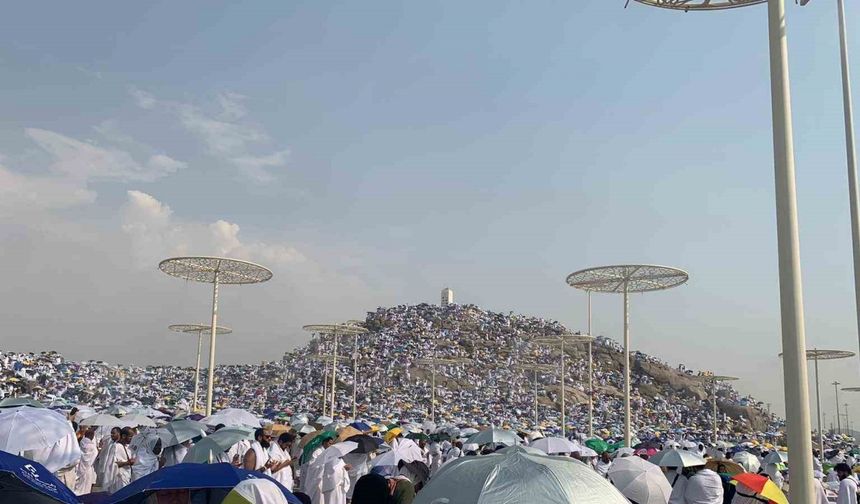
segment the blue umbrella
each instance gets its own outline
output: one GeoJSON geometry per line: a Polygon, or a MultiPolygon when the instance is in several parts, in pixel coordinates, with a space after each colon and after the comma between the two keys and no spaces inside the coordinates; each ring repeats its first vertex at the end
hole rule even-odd
{"type": "Polygon", "coordinates": [[[79,504],[75,494],[41,464],[0,450],[0,502],[22,504],[54,504],[58,503],[71,504],[79,504]]]}
{"type": "Polygon", "coordinates": [[[220,504],[229,491],[241,481],[246,479],[261,478],[268,479],[276,483],[290,504],[302,504],[299,500],[288,490],[269,476],[237,468],[228,463],[206,464],[183,463],[158,470],[128,485],[111,496],[104,504],[142,504],[154,492],[165,490],[190,490],[193,503],[220,504]]]}
{"type": "Polygon", "coordinates": [[[358,430],[363,432],[367,432],[371,430],[371,428],[367,423],[358,421],[350,424],[348,425],[358,430]]]}

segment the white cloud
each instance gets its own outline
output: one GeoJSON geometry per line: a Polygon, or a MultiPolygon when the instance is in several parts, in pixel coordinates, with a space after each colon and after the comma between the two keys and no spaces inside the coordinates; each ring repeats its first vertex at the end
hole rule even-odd
{"type": "Polygon", "coordinates": [[[295,248],[287,244],[270,244],[258,241],[244,242],[239,236],[240,228],[238,224],[220,220],[210,224],[175,220],[171,208],[145,192],[128,190],[128,200],[123,208],[122,214],[123,220],[122,231],[131,237],[134,252],[139,264],[150,265],[164,256],[192,254],[225,256],[286,266],[303,263],[308,259],[295,248]]]}
{"type": "Polygon", "coordinates": [[[180,125],[200,141],[210,156],[226,161],[234,166],[251,180],[258,183],[271,182],[275,177],[269,169],[285,166],[290,150],[281,150],[269,153],[258,153],[258,145],[270,142],[271,138],[264,129],[246,120],[249,113],[244,103],[247,97],[237,93],[223,92],[216,95],[215,100],[218,112],[210,113],[192,103],[157,100],[153,95],[131,87],[130,92],[139,106],[145,109],[151,109],[160,106],[176,117],[180,125]]]}
{"type": "Polygon", "coordinates": [[[116,179],[126,181],[152,181],[172,173],[185,165],[164,155],[157,156],[156,161],[141,165],[126,151],[110,147],[100,147],[51,131],[28,127],[25,132],[35,143],[52,156],[53,161],[50,167],[51,171],[76,180],[85,181],[93,179],[116,179]]]}
{"type": "Polygon", "coordinates": [[[155,97],[151,94],[135,87],[130,87],[129,90],[130,95],[134,98],[135,101],[138,106],[144,109],[152,109],[156,106],[158,102],[155,97]]]}
{"type": "Polygon", "coordinates": [[[5,213],[16,211],[24,211],[60,209],[79,205],[92,203],[96,197],[95,192],[91,191],[71,180],[53,177],[28,176],[12,172],[0,164],[0,212],[5,213]]]}
{"type": "Polygon", "coordinates": [[[230,159],[232,162],[251,178],[258,182],[266,182],[271,181],[274,177],[267,168],[277,168],[286,165],[290,152],[289,150],[282,150],[266,156],[244,156],[230,159]]]}

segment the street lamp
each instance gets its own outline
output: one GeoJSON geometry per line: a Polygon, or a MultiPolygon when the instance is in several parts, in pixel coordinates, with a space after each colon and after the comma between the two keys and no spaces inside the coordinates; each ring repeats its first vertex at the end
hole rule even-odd
{"type": "MultiPolygon", "coordinates": [[[[344,324],[312,324],[303,326],[302,329],[314,334],[325,335],[332,335],[334,343],[334,347],[331,356],[332,365],[331,388],[331,398],[330,415],[334,418],[336,402],[336,376],[337,370],[339,335],[353,335],[364,334],[370,331],[358,325],[344,324]]],[[[352,409],[355,410],[355,402],[352,409]]],[[[352,399],[355,401],[355,394],[352,399]]]]}
{"type": "Polygon", "coordinates": [[[837,433],[842,434],[841,425],[841,417],[839,409],[839,398],[838,394],[840,382],[835,381],[831,383],[834,385],[836,397],[835,401],[836,405],[837,432],[837,433]]]}
{"type": "MultiPolygon", "coordinates": [[[[796,502],[813,502],[815,493],[813,482],[812,443],[809,434],[811,427],[805,358],[805,341],[796,195],[796,189],[786,28],[784,0],[767,0],[772,109],[775,192],[781,316],[782,345],[784,353],[784,394],[786,405],[786,423],[789,451],[793,454],[789,477],[792,484],[792,500],[796,502]]],[[[641,4],[677,10],[700,10],[704,11],[749,6],[764,3],[764,0],[635,0],[641,4]]]]}
{"type": "MultiPolygon", "coordinates": [[[[203,324],[175,324],[168,326],[168,329],[175,332],[186,333],[196,333],[198,336],[196,364],[194,383],[194,394],[192,402],[192,411],[196,411],[198,406],[199,384],[200,367],[201,363],[202,339],[204,334],[211,335],[211,327],[203,324]]],[[[216,330],[217,334],[228,334],[232,333],[232,329],[226,327],[218,326],[216,330]]]]}
{"type": "Polygon", "coordinates": [[[169,275],[187,280],[213,284],[213,292],[212,311],[210,328],[211,332],[209,358],[206,415],[212,415],[215,356],[217,329],[218,294],[220,284],[249,284],[265,282],[271,279],[273,275],[270,270],[262,266],[246,261],[228,258],[204,256],[194,256],[192,257],[177,257],[166,259],[160,262],[158,266],[161,271],[169,275]]]}
{"type": "Polygon", "coordinates": [[[719,382],[732,381],[736,381],[740,378],[730,376],[716,375],[702,375],[701,377],[702,381],[711,383],[712,389],[712,397],[713,419],[713,443],[716,444],[718,440],[718,422],[717,415],[718,417],[717,398],[717,385],[719,382]]]}
{"type": "MultiPolygon", "coordinates": [[[[838,24],[840,51],[842,89],[843,93],[843,109],[846,149],[852,239],[855,297],[855,307],[858,329],[858,338],[860,338],[860,210],[858,202],[858,188],[854,129],[853,122],[853,106],[848,55],[847,30],[845,17],[844,0],[836,0],[838,13],[838,24]]],[[[801,5],[806,5],[810,0],[801,0],[801,5]]]]}
{"type": "MultiPolygon", "coordinates": [[[[814,361],[814,370],[816,393],[817,419],[818,433],[818,440],[820,456],[823,457],[824,452],[823,435],[823,427],[824,423],[822,417],[820,397],[819,366],[819,361],[824,360],[834,360],[854,357],[854,352],[838,350],[825,350],[816,348],[806,350],[806,359],[814,361]]],[[[782,353],[778,356],[782,357],[782,353]]]]}
{"type": "Polygon", "coordinates": [[[630,390],[631,386],[630,373],[629,297],[630,293],[655,291],[668,289],[684,284],[690,277],[685,271],[675,268],[653,265],[639,265],[618,265],[590,268],[571,273],[566,280],[569,286],[590,292],[623,293],[624,365],[625,446],[630,447],[632,438],[631,425],[630,390]]]}
{"type": "Polygon", "coordinates": [[[576,334],[568,332],[564,332],[559,334],[536,337],[531,340],[531,342],[539,345],[560,347],[561,356],[560,362],[561,400],[561,425],[562,437],[566,437],[566,409],[565,384],[566,380],[565,363],[565,345],[592,342],[594,338],[589,335],[576,334]]]}
{"type": "Polygon", "coordinates": [[[436,366],[451,366],[465,364],[471,360],[467,358],[436,358],[434,349],[434,357],[428,358],[419,358],[414,361],[417,364],[431,367],[431,422],[435,423],[436,403],[436,366]]]}
{"type": "Polygon", "coordinates": [[[526,363],[516,366],[521,370],[533,373],[534,379],[533,413],[534,417],[533,421],[535,430],[537,429],[538,423],[538,374],[544,372],[551,372],[555,370],[555,366],[546,364],[532,363],[526,363]]]}

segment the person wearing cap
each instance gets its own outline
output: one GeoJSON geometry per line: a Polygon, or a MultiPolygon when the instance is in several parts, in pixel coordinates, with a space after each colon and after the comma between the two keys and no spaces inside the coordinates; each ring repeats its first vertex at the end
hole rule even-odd
{"type": "Polygon", "coordinates": [[[848,464],[843,462],[836,465],[834,469],[840,481],[837,500],[837,504],[857,504],[857,494],[858,488],[857,483],[853,477],[851,468],[848,464]]]}

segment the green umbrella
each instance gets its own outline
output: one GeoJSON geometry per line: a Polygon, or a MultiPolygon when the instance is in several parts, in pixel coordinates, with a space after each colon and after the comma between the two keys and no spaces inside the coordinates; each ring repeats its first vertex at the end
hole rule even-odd
{"type": "Polygon", "coordinates": [[[621,440],[614,443],[610,444],[609,443],[607,450],[611,452],[617,451],[619,449],[626,446],[623,440],[621,440]]]}
{"type": "Polygon", "coordinates": [[[601,439],[597,438],[588,439],[584,444],[599,454],[603,453],[609,449],[609,444],[605,441],[601,439]]]}
{"type": "Polygon", "coordinates": [[[426,434],[422,432],[416,432],[414,433],[410,433],[405,437],[408,439],[419,440],[430,441],[430,437],[426,434]]]}
{"type": "Polygon", "coordinates": [[[46,408],[43,404],[31,398],[25,397],[15,397],[11,398],[7,398],[0,401],[0,408],[10,408],[14,407],[27,406],[37,408],[46,408]]]}
{"type": "Polygon", "coordinates": [[[337,438],[337,433],[330,431],[323,431],[311,440],[303,449],[300,463],[303,464],[310,459],[311,454],[319,447],[321,446],[324,441],[337,438]]]}
{"type": "Polygon", "coordinates": [[[215,463],[219,455],[226,451],[218,442],[207,437],[205,437],[193,445],[188,451],[182,463],[215,463]]]}
{"type": "Polygon", "coordinates": [[[204,436],[206,432],[205,424],[191,420],[184,419],[182,420],[174,421],[157,430],[159,436],[162,440],[163,447],[168,447],[177,445],[197,437],[204,436]]]}

